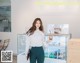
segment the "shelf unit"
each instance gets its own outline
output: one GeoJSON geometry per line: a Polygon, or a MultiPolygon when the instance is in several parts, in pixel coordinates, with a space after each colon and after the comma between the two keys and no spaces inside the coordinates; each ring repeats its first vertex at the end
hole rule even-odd
{"type": "MultiPolygon", "coordinates": [[[[64,36],[66,38],[65,42],[66,40],[65,44],[66,42],[65,50],[66,48],[65,52],[65,56],[66,58],[65,59],[66,63],[67,63],[67,43],[70,38],[71,38],[71,34],[47,34],[46,32],[45,36],[53,36],[51,37],[55,36],[53,37],[58,36],[64,36]]],[[[59,52],[57,52],[57,59],[59,59],[59,55],[58,57],[59,52]]],[[[59,48],[61,50],[64,48],[59,48]]],[[[57,46],[60,47],[62,46],[57,46]]],[[[56,45],[55,47],[57,47],[56,45]]],[[[53,38],[53,40],[54,40],[54,39],[53,38]]]]}
{"type": "Polygon", "coordinates": [[[71,34],[47,34],[46,32],[45,36],[71,36],[71,34]]]}

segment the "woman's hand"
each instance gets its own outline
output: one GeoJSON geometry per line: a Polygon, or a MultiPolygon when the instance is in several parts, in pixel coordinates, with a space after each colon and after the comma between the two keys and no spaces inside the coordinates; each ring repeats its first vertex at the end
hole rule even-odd
{"type": "Polygon", "coordinates": [[[49,36],[47,42],[48,43],[52,41],[53,40],[53,36],[49,36]]]}
{"type": "Polygon", "coordinates": [[[49,43],[53,40],[48,40],[45,42],[49,43]]]}

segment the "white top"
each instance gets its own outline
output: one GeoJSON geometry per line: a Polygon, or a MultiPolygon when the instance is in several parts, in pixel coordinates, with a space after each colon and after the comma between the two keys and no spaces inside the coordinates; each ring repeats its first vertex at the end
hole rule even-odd
{"type": "Polygon", "coordinates": [[[33,47],[38,47],[42,46],[47,47],[48,45],[45,41],[45,36],[43,32],[38,29],[36,29],[32,35],[28,36],[28,39],[30,48],[33,47]]]}
{"type": "Polygon", "coordinates": [[[36,29],[32,35],[28,36],[27,35],[26,44],[26,50],[25,51],[27,55],[29,49],[31,49],[31,47],[38,47],[43,46],[43,48],[48,47],[48,43],[46,43],[45,38],[45,36],[43,32],[38,29],[36,29]]]}

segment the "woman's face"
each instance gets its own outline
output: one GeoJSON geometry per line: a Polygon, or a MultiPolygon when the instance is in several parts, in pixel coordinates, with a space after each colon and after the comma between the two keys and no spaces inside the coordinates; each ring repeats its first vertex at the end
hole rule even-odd
{"type": "Polygon", "coordinates": [[[37,29],[38,28],[42,25],[41,24],[39,20],[37,20],[35,25],[37,29]]]}

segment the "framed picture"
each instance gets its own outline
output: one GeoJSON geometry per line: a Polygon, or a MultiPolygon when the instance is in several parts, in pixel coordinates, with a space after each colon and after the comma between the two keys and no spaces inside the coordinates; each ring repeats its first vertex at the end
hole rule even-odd
{"type": "Polygon", "coordinates": [[[0,32],[11,32],[11,0],[0,0],[0,32]]]}

